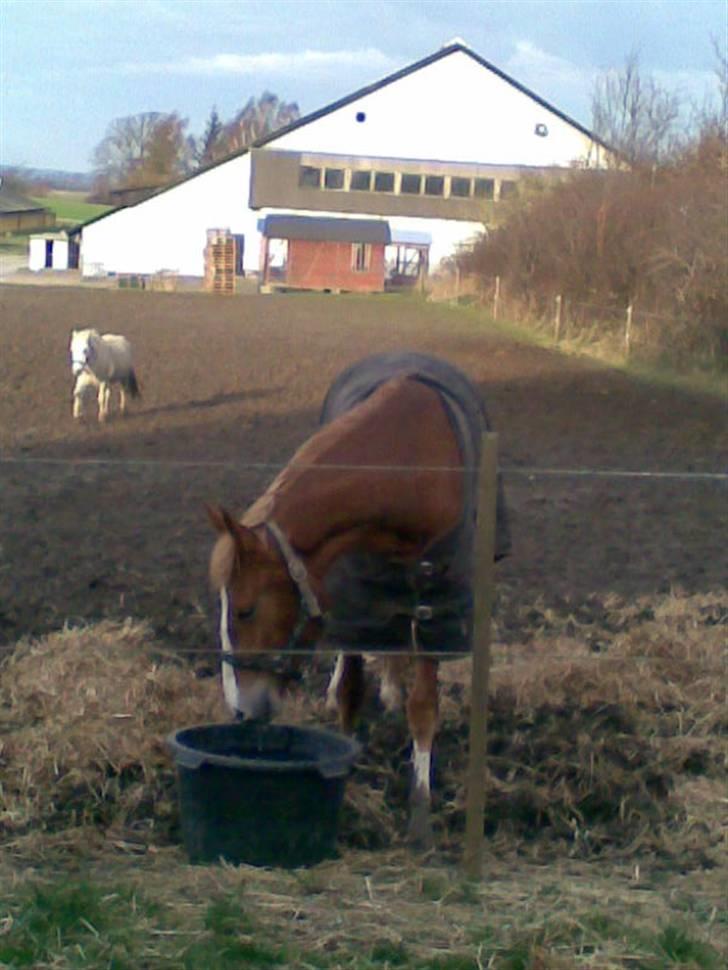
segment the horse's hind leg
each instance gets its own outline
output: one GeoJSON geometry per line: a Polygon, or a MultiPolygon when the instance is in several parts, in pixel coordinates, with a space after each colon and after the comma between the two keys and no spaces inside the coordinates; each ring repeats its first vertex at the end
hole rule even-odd
{"type": "Polygon", "coordinates": [[[338,710],[340,729],[346,733],[351,733],[354,728],[357,716],[361,709],[364,700],[365,686],[364,667],[363,658],[359,655],[350,655],[338,654],[336,666],[327,691],[327,706],[335,705],[338,710]]]}
{"type": "Polygon", "coordinates": [[[379,697],[386,711],[392,713],[400,711],[403,703],[403,689],[405,674],[409,664],[409,658],[400,656],[391,656],[383,659],[380,677],[379,697]]]}
{"type": "Polygon", "coordinates": [[[413,775],[410,799],[409,839],[415,846],[431,847],[433,836],[430,815],[431,792],[430,783],[433,745],[438,723],[438,661],[420,657],[415,659],[415,678],[407,699],[407,716],[413,743],[413,775]]]}
{"type": "Polygon", "coordinates": [[[126,412],[126,396],[123,383],[120,382],[119,385],[120,404],[120,413],[125,416],[126,412]]]}
{"type": "Polygon", "coordinates": [[[110,395],[111,397],[110,384],[107,382],[101,382],[99,386],[98,399],[99,414],[97,419],[101,422],[105,422],[108,418],[110,405],[110,395]]]}

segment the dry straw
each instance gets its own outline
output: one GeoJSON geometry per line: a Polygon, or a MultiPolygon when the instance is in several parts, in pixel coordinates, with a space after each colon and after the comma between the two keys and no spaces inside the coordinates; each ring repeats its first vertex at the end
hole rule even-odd
{"type": "MultiPolygon", "coordinates": [[[[626,860],[646,854],[694,866],[718,864],[726,848],[723,818],[726,759],[726,605],[721,594],[690,596],[673,595],[625,604],[613,599],[606,605],[596,654],[592,639],[569,617],[568,635],[554,623],[525,644],[495,647],[489,715],[489,773],[486,826],[492,845],[540,859],[566,855],[586,858],[607,853],[626,860]]],[[[199,679],[188,665],[163,652],[143,624],[109,622],[20,643],[0,668],[0,845],[32,838],[61,839],[79,825],[88,825],[129,852],[174,842],[177,820],[173,767],[163,737],[182,725],[227,719],[217,678],[199,679]]],[[[407,733],[403,718],[383,718],[372,698],[365,734],[366,752],[349,785],[342,823],[342,845],[358,849],[392,849],[404,830],[407,811],[407,733]]],[[[455,661],[442,664],[442,724],[437,746],[435,813],[440,851],[458,850],[462,840],[467,732],[469,662],[455,661]]],[[[291,697],[282,718],[297,723],[329,719],[321,701],[324,673],[312,673],[305,691],[291,697]]]]}

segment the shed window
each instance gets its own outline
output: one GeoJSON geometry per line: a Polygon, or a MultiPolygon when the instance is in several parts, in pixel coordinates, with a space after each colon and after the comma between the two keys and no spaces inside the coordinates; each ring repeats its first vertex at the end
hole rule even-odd
{"type": "Polygon", "coordinates": [[[352,246],[352,269],[357,272],[366,272],[369,270],[371,261],[371,245],[363,243],[354,243],[352,246]]]}
{"type": "Polygon", "coordinates": [[[335,168],[325,168],[324,185],[326,189],[340,190],[344,188],[344,170],[335,168]]]}
{"type": "Polygon", "coordinates": [[[390,172],[376,172],[375,174],[374,187],[375,191],[380,192],[394,192],[394,174],[390,172]]]}
{"type": "Polygon", "coordinates": [[[500,186],[500,198],[503,199],[511,198],[517,195],[518,192],[517,183],[511,180],[502,180],[500,186]]]}
{"type": "Polygon", "coordinates": [[[474,179],[474,196],[477,198],[490,199],[494,198],[494,179],[479,178],[474,179]]]}
{"type": "Polygon", "coordinates": [[[425,181],[425,194],[432,196],[442,196],[444,193],[444,176],[426,176],[425,181]]]}
{"type": "Polygon", "coordinates": [[[321,182],[321,168],[310,166],[301,166],[299,170],[299,187],[309,187],[320,188],[321,182]]]}
{"type": "Polygon", "coordinates": [[[466,198],[470,196],[471,190],[471,180],[468,178],[452,176],[451,180],[450,195],[455,197],[466,198]]]}
{"type": "Polygon", "coordinates": [[[403,194],[420,194],[422,180],[420,175],[404,173],[401,178],[401,185],[400,192],[403,194]]]}
{"type": "Polygon", "coordinates": [[[351,190],[360,191],[370,191],[371,187],[371,171],[352,171],[350,186],[351,190]]]}

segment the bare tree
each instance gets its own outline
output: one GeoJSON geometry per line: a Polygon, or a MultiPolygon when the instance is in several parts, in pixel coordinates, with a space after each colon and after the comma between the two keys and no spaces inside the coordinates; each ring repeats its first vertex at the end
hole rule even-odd
{"type": "Polygon", "coordinates": [[[596,134],[619,153],[631,165],[653,165],[664,161],[675,147],[676,137],[676,123],[680,114],[680,99],[678,95],[663,88],[651,77],[641,74],[638,53],[634,51],[627,56],[622,71],[605,73],[596,80],[592,94],[592,127],[596,134]]]}
{"type": "Polygon", "coordinates": [[[300,112],[297,104],[283,102],[273,92],[266,91],[257,99],[251,97],[240,112],[225,127],[221,137],[227,152],[231,153],[248,147],[261,138],[291,123],[300,117],[300,112]]]}
{"type": "Polygon", "coordinates": [[[184,133],[187,121],[175,113],[147,112],[114,120],[110,125],[105,136],[95,149],[93,159],[97,180],[113,187],[125,187],[147,185],[163,185],[186,171],[189,158],[189,145],[184,133]]]}

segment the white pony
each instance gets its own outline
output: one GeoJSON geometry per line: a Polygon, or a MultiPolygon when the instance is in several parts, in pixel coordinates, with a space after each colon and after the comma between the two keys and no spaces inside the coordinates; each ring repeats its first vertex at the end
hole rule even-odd
{"type": "Polygon", "coordinates": [[[73,396],[73,418],[81,418],[83,399],[90,386],[98,389],[98,418],[102,423],[109,417],[112,383],[119,386],[121,414],[126,412],[126,394],[136,398],[140,393],[132,362],[131,345],[124,336],[112,334],[101,334],[95,329],[71,331],[70,350],[71,366],[75,381],[73,396]]]}

